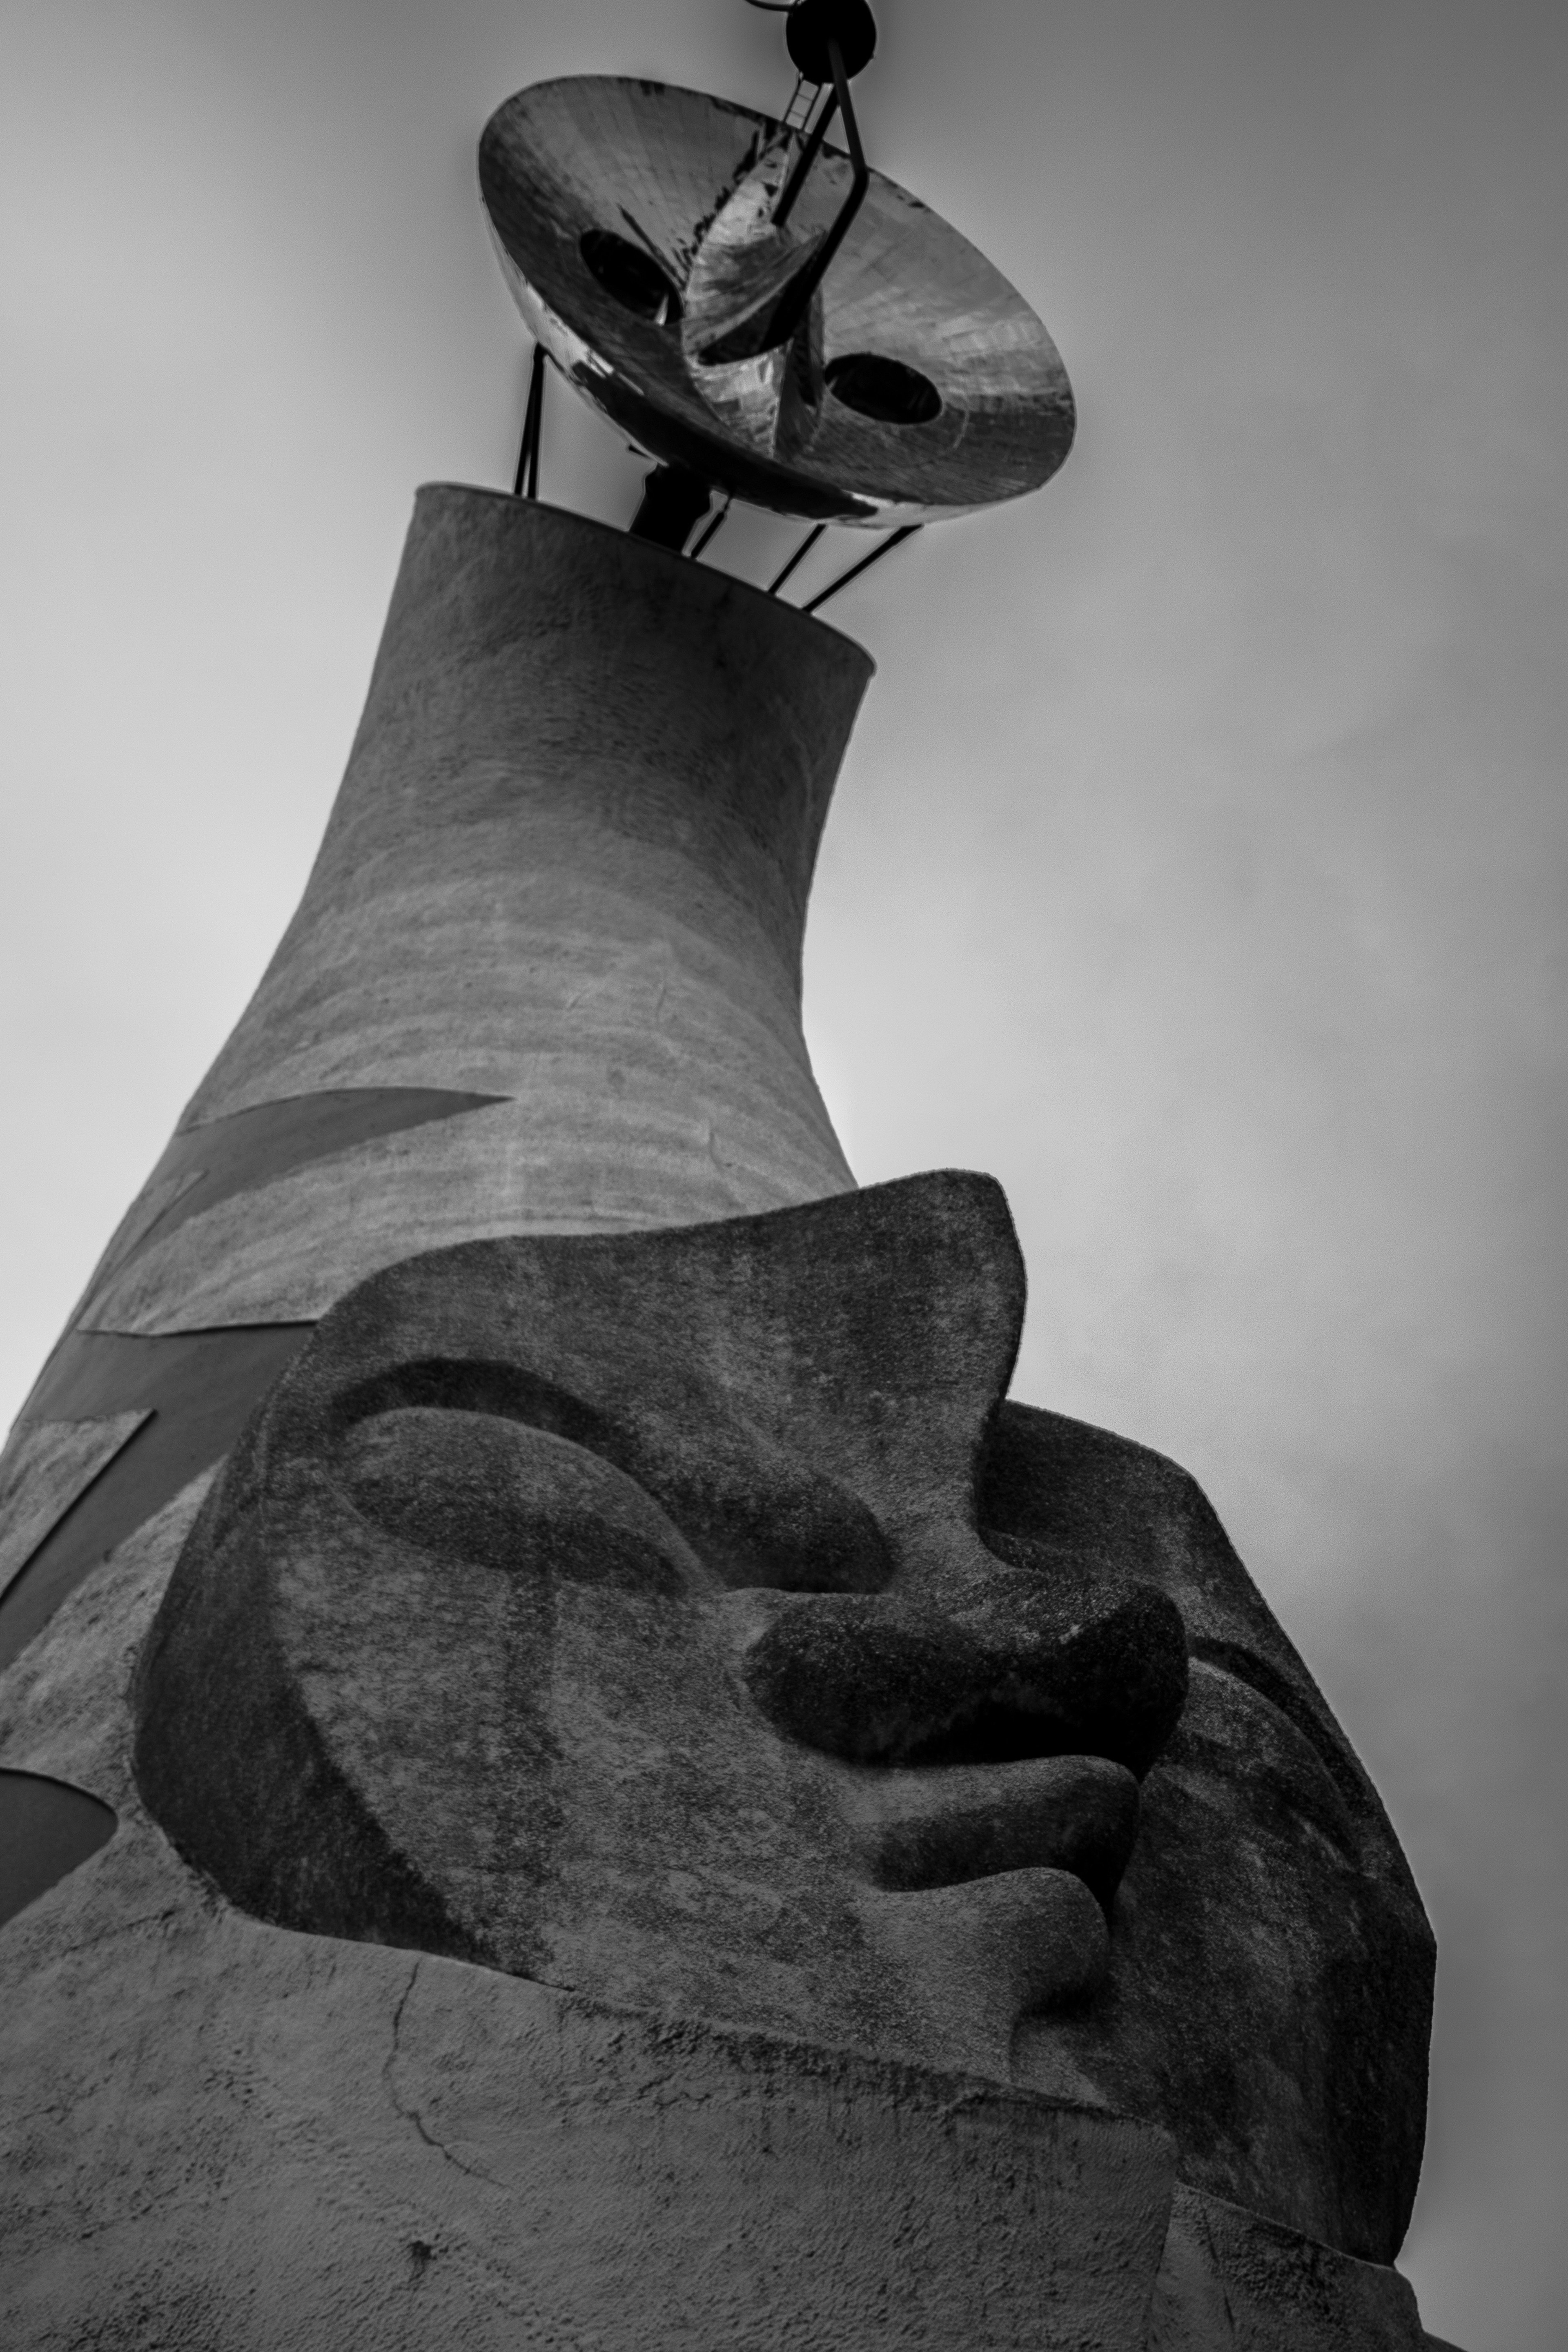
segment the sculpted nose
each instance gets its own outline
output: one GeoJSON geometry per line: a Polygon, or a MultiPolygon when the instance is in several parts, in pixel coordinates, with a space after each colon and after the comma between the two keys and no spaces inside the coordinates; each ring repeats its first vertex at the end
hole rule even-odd
{"type": "Polygon", "coordinates": [[[790,1738],[851,1763],[896,1767],[983,1764],[1067,1754],[1103,1757],[1142,1776],[1163,1749],[1181,1713],[1186,1694],[1187,1657],[1184,1622],[1173,1602],[1154,1586],[1132,1579],[1094,1575],[1023,1546],[1009,1545],[1009,1562],[984,1552],[948,1580],[919,1578],[883,1593],[802,1596],[788,1599],[747,1654],[743,1671],[753,1699],[777,1728],[790,1738]]]}

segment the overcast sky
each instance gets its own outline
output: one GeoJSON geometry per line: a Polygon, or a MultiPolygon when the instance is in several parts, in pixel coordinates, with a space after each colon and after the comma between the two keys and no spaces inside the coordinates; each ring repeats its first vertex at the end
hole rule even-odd
{"type": "MultiPolygon", "coordinates": [[[[1428,2325],[1474,2352],[1534,2352],[1568,2336],[1560,2205],[1568,2167],[1564,1720],[1564,887],[1568,524],[1568,13],[1502,0],[890,0],[861,97],[870,153],[985,248],[1047,318],[1079,391],[1081,438],[1059,480],[1016,509],[930,531],[833,609],[880,663],[828,829],[808,947],[808,1024],[827,1094],[862,1180],[954,1162],[996,1172],[1020,1220],[1033,1289],[1019,1393],[1140,1436],[1194,1468],[1364,1752],[1405,1836],[1440,1935],[1440,1997],[1428,2169],[1407,2257],[1428,2325]]],[[[471,158],[484,116],[515,87],[563,70],[642,71],[775,107],[789,91],[777,23],[731,0],[10,0],[0,99],[4,852],[4,1264],[0,1408],[15,1410],[98,1252],[247,996],[300,890],[348,749],[416,482],[510,483],[526,351],[479,219],[471,158]]],[[[549,413],[543,495],[618,521],[637,487],[624,449],[561,396],[549,413]]],[[[737,530],[728,562],[762,565],[767,548],[737,530]]]]}

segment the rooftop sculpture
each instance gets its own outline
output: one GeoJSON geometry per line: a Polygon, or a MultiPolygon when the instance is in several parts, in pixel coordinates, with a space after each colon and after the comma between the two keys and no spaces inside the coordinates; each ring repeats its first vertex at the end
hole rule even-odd
{"type": "Polygon", "coordinates": [[[816,522],[891,528],[893,545],[922,524],[1039,488],[1068,456],[1075,424],[1071,391],[1059,356],[1039,319],[985,257],[931,211],[866,162],[850,84],[875,53],[876,29],[864,0],[803,0],[784,12],[798,86],[780,121],[692,90],[600,76],[561,80],[523,90],[496,111],[480,142],[480,187],[500,264],[536,345],[517,488],[536,490],[545,361],[658,461],[632,531],[682,549],[716,494],[816,522]],[[826,143],[836,119],[848,137],[847,153],[826,143]]]}
{"type": "Polygon", "coordinates": [[[850,85],[876,42],[864,0],[799,0],[785,26],[802,87],[778,122],[692,93],[597,78],[525,89],[486,129],[480,184],[505,268],[537,344],[518,492],[422,491],[363,720],[318,864],[271,967],[90,1283],[0,1463],[0,1815],[15,1831],[0,2034],[16,2113],[9,2341],[316,2347],[970,2345],[1058,2352],[1417,2352],[1429,2342],[1394,2268],[1420,2164],[1433,1945],[1387,1816],[1314,1683],[1186,1474],[1130,1441],[1011,1400],[1025,1270],[1000,1188],[963,1171],[858,1190],[816,1087],[799,1027],[801,942],[813,858],[869,660],[825,624],[685,554],[715,498],[900,534],[1045,482],[1071,441],[1071,394],[1044,327],[973,248],[864,162],[850,85]],[[629,534],[547,508],[534,495],[548,362],[639,442],[654,467],[629,534]]]}

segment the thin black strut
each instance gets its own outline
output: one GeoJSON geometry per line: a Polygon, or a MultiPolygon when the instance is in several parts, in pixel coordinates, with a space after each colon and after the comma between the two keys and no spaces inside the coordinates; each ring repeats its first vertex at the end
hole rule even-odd
{"type": "Polygon", "coordinates": [[[901,542],[916,533],[922,526],[916,524],[900,527],[887,536],[881,544],[852,566],[799,608],[806,614],[814,613],[832,596],[881,560],[901,542]]]}
{"type": "Polygon", "coordinates": [[[700,557],[717,533],[727,518],[732,504],[732,498],[726,498],[689,551],[690,559],[695,560],[700,557]]]}
{"type": "Polygon", "coordinates": [[[538,499],[539,469],[545,360],[544,345],[536,341],[534,346],[521,442],[512,495],[538,499]]]}
{"type": "Polygon", "coordinates": [[[820,523],[810,530],[788,559],[777,575],[770,584],[766,593],[771,595],[775,595],[811,550],[822,537],[827,526],[820,523]]]}
{"type": "Polygon", "coordinates": [[[772,222],[774,228],[782,228],[787,220],[838,106],[837,91],[828,92],[774,210],[772,222]]]}
{"type": "Polygon", "coordinates": [[[853,166],[852,190],[806,268],[789,286],[773,318],[770,331],[773,348],[789,341],[808,309],[867,194],[870,175],[862,147],[839,44],[832,37],[826,44],[838,110],[842,114],[853,166]]]}

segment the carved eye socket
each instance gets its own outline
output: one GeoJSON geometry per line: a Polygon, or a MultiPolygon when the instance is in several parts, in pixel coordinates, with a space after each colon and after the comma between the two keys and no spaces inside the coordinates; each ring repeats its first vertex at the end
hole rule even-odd
{"type": "Polygon", "coordinates": [[[867,352],[839,355],[828,363],[824,373],[828,388],[841,404],[872,421],[900,425],[932,422],[942,412],[942,401],[935,384],[921,372],[896,359],[867,352]]]}
{"type": "Polygon", "coordinates": [[[677,289],[654,257],[641,247],[610,231],[596,228],[587,231],[579,242],[582,257],[596,281],[624,310],[662,327],[677,325],[682,315],[682,304],[677,289]]]}
{"type": "Polygon", "coordinates": [[[339,1473],[357,1510],[399,1539],[505,1571],[671,1598],[715,1588],[714,1580],[658,1506],[639,1486],[600,1456],[546,1430],[463,1410],[415,1407],[394,1410],[357,1423],[339,1452],[339,1473]]]}

